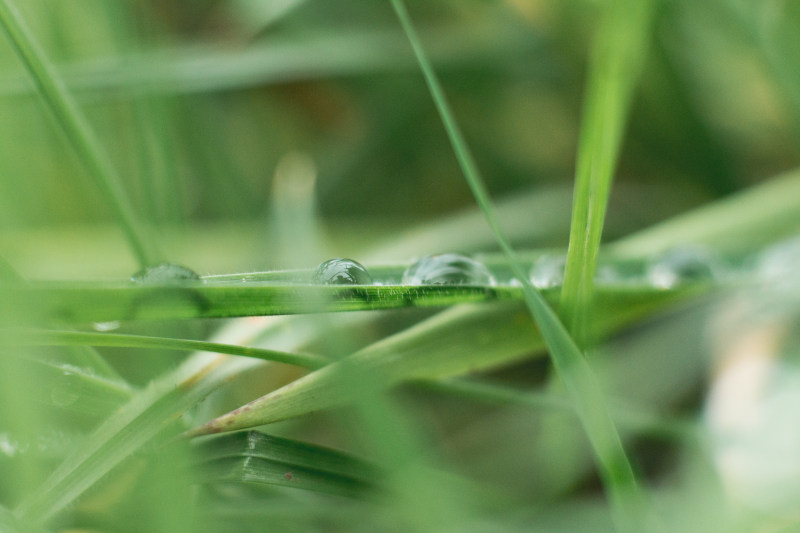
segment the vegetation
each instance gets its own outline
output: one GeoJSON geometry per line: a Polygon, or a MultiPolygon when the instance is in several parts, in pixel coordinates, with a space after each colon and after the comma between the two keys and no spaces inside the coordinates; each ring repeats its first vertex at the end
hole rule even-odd
{"type": "Polygon", "coordinates": [[[800,258],[800,50],[795,37],[800,11],[790,3],[737,0],[404,1],[222,0],[191,3],[1,0],[0,173],[0,531],[585,531],[789,531],[799,527],[800,465],[797,262],[800,258]]]}

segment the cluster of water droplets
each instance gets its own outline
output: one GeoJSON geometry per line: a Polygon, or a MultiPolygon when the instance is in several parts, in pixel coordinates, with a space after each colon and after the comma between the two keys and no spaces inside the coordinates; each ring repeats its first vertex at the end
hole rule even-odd
{"type": "Polygon", "coordinates": [[[726,268],[720,257],[709,248],[698,246],[684,246],[671,249],[656,257],[650,264],[648,275],[650,282],[655,286],[661,288],[671,288],[685,283],[708,282],[720,279],[724,274],[726,268]]]}
{"type": "MultiPolygon", "coordinates": [[[[632,283],[647,284],[659,288],[669,289],[684,284],[716,281],[723,278],[727,271],[727,265],[711,249],[699,246],[681,246],[667,251],[646,262],[634,267],[624,264],[599,263],[596,269],[595,280],[598,284],[632,283]]],[[[467,256],[453,253],[445,253],[422,257],[411,265],[403,272],[401,281],[402,285],[494,285],[498,284],[494,275],[483,263],[467,256]]],[[[364,266],[352,259],[336,258],[321,263],[312,276],[313,284],[362,285],[377,284],[364,266]]],[[[546,253],[534,260],[529,272],[529,279],[534,286],[540,289],[550,289],[563,285],[566,263],[566,254],[546,253]]],[[[513,286],[520,286],[521,282],[515,278],[503,283],[513,286]]]]}

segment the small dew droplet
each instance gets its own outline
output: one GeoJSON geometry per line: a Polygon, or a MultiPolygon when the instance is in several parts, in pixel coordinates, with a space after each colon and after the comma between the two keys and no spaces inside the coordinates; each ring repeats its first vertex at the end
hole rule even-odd
{"type": "Polygon", "coordinates": [[[566,256],[562,255],[548,254],[544,254],[535,261],[530,272],[530,278],[531,282],[536,288],[543,289],[551,288],[561,285],[564,279],[566,263],[566,256]]]}
{"type": "Polygon", "coordinates": [[[80,397],[79,393],[66,387],[55,387],[50,390],[50,397],[53,404],[59,407],[68,407],[76,402],[80,397]]]}
{"type": "Polygon", "coordinates": [[[402,282],[408,285],[445,284],[494,285],[495,279],[483,264],[463,255],[449,253],[423,257],[407,268],[403,275],[402,282]]]}
{"type": "Polygon", "coordinates": [[[364,266],[354,260],[342,258],[336,258],[324,262],[319,265],[313,276],[313,282],[320,284],[349,285],[366,285],[372,283],[372,278],[364,266]]]}
{"type": "Polygon", "coordinates": [[[109,321],[107,322],[96,322],[92,324],[92,328],[96,331],[101,332],[106,332],[115,330],[120,328],[121,324],[120,321],[109,321]]]}
{"type": "Polygon", "coordinates": [[[148,284],[158,284],[181,283],[189,281],[197,281],[201,279],[195,272],[183,266],[169,263],[159,263],[159,264],[147,267],[134,274],[130,280],[134,282],[148,284]]]}
{"type": "Polygon", "coordinates": [[[718,277],[723,269],[721,261],[718,256],[709,249],[698,246],[684,246],[669,250],[653,261],[650,266],[648,273],[650,281],[656,286],[662,288],[671,288],[683,283],[709,281],[718,277]]]}

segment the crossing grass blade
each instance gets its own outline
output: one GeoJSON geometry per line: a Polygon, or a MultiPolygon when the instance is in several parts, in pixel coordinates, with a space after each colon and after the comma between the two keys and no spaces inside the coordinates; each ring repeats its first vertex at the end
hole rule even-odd
{"type": "MultiPolygon", "coordinates": [[[[326,367],[192,430],[187,435],[194,436],[248,428],[314,412],[350,404],[357,399],[359,393],[353,387],[342,387],[353,373],[368,377],[373,387],[381,389],[409,380],[443,378],[495,367],[540,352],[544,347],[544,339],[521,304],[493,304],[455,307],[364,348],[346,359],[326,367]]],[[[696,294],[700,287],[673,292],[667,291],[653,292],[647,295],[632,293],[623,298],[620,293],[604,301],[604,312],[596,317],[594,334],[603,336],[642,316],[696,294]]]]}
{"type": "Polygon", "coordinates": [[[566,386],[570,398],[575,402],[577,411],[590,441],[619,526],[631,530],[643,527],[643,502],[634,474],[604,400],[603,394],[586,360],[572,337],[541,295],[532,285],[502,231],[477,166],[446,99],[445,95],[402,0],[392,0],[392,4],[414,51],[463,173],[475,198],[516,276],[522,281],[525,301],[541,332],[556,370],[566,386]]]}
{"type": "Polygon", "coordinates": [[[11,43],[33,79],[40,94],[108,203],[141,266],[156,263],[161,257],[145,227],[136,215],[121,184],[121,180],[109,158],[102,150],[100,142],[73,99],[70,93],[10,0],[0,0],[0,23],[11,43]]]}
{"type": "Polygon", "coordinates": [[[647,51],[654,0],[614,0],[605,3],[592,50],[578,151],[570,237],[564,281],[559,309],[562,318],[579,345],[587,343],[586,332],[596,264],[606,212],[607,203],[632,97],[647,51]]]}

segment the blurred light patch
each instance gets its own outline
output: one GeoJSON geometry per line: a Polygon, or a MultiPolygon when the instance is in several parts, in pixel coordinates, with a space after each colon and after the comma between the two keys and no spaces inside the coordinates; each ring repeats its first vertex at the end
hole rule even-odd
{"type": "Polygon", "coordinates": [[[790,518],[800,517],[797,503],[800,499],[800,359],[800,345],[797,334],[800,286],[795,271],[800,252],[797,239],[769,249],[763,254],[756,270],[758,285],[744,292],[733,301],[726,301],[720,312],[718,328],[714,335],[715,354],[719,359],[716,372],[707,399],[705,414],[706,424],[710,434],[713,459],[724,486],[735,503],[743,504],[752,510],[790,518]]]}

